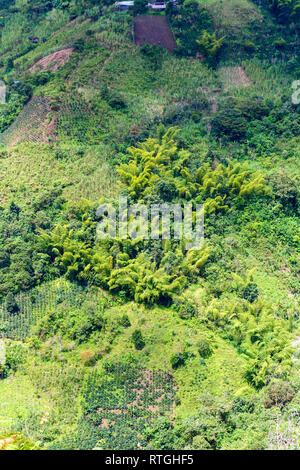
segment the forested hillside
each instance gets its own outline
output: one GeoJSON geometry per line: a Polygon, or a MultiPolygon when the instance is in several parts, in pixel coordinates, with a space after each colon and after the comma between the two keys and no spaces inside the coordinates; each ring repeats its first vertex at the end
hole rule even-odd
{"type": "Polygon", "coordinates": [[[187,0],[167,3],[161,11],[146,7],[148,2],[137,0],[133,7],[121,11],[112,0],[0,0],[0,78],[5,94],[0,109],[0,450],[193,449],[227,450],[300,449],[300,281],[300,162],[300,84],[299,35],[300,5],[299,0],[187,0]],[[204,206],[205,241],[200,248],[188,251],[185,239],[100,238],[98,205],[111,203],[117,209],[121,195],[130,204],[171,204],[204,206]],[[164,20],[154,21],[148,16],[161,16],[164,20]]]}

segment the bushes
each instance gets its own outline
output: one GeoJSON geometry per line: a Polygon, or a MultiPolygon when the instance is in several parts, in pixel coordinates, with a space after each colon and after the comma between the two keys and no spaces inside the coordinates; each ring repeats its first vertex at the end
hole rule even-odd
{"type": "Polygon", "coordinates": [[[27,357],[27,349],[23,344],[10,341],[6,343],[6,352],[5,357],[4,374],[6,376],[15,372],[26,362],[27,357]]]}
{"type": "Polygon", "coordinates": [[[15,314],[19,312],[20,310],[20,309],[16,301],[14,294],[10,292],[6,297],[5,306],[6,304],[6,310],[11,314],[15,314]]]}
{"type": "Polygon", "coordinates": [[[186,299],[182,296],[180,297],[175,297],[175,299],[173,305],[174,310],[178,312],[179,317],[183,319],[189,319],[195,316],[197,312],[196,307],[196,306],[187,299],[186,299]]]}
{"type": "Polygon", "coordinates": [[[140,51],[147,62],[147,65],[151,67],[154,71],[156,71],[160,69],[162,65],[163,55],[164,57],[164,51],[162,47],[155,45],[150,45],[146,43],[140,47],[140,51]]]}
{"type": "Polygon", "coordinates": [[[299,188],[299,182],[296,177],[288,174],[283,170],[280,170],[270,175],[268,179],[271,184],[275,198],[275,199],[280,201],[282,205],[284,211],[293,212],[297,213],[299,210],[300,193],[299,188]]]}
{"type": "Polygon", "coordinates": [[[15,204],[11,204],[9,208],[4,210],[0,208],[1,217],[0,226],[0,240],[1,244],[0,251],[0,263],[1,267],[0,274],[0,298],[8,295],[7,300],[7,306],[10,313],[18,313],[18,307],[14,299],[15,293],[33,287],[37,281],[45,274],[46,268],[37,252],[36,247],[37,240],[36,235],[36,230],[37,220],[34,212],[23,211],[15,204]]]}
{"type": "Polygon", "coordinates": [[[190,56],[194,56],[197,54],[198,50],[197,40],[201,37],[201,33],[204,31],[209,33],[213,31],[213,19],[208,10],[200,6],[198,2],[193,0],[185,0],[180,8],[176,8],[168,6],[166,9],[166,14],[171,24],[176,40],[178,46],[176,53],[180,55],[190,56]]]}
{"type": "Polygon", "coordinates": [[[146,0],[135,0],[133,8],[133,15],[136,16],[140,14],[145,14],[148,8],[148,1],[146,0]]]}
{"type": "Polygon", "coordinates": [[[210,342],[210,341],[205,338],[202,339],[197,342],[197,348],[200,356],[204,359],[210,357],[213,352],[212,346],[210,342]]]}
{"type": "Polygon", "coordinates": [[[28,83],[24,82],[15,81],[8,83],[7,88],[6,99],[6,103],[0,107],[0,133],[4,132],[14,120],[20,112],[25,104],[28,102],[32,95],[32,88],[29,82],[28,83]]]}
{"type": "Polygon", "coordinates": [[[224,37],[217,39],[215,33],[209,34],[209,32],[205,30],[204,30],[202,34],[201,38],[196,41],[198,45],[199,49],[204,55],[207,59],[212,60],[216,57],[218,53],[222,46],[224,39],[224,37]]]}
{"type": "Polygon", "coordinates": [[[126,108],[126,104],[124,100],[120,94],[115,90],[110,89],[106,84],[104,84],[101,89],[101,98],[107,102],[112,108],[119,109],[124,109],[126,108]]]}
{"type": "Polygon", "coordinates": [[[212,132],[216,137],[220,137],[227,138],[233,140],[239,140],[245,136],[248,128],[247,122],[245,118],[239,109],[230,108],[218,110],[212,121],[212,132]]]}
{"type": "Polygon", "coordinates": [[[185,365],[186,361],[188,358],[188,353],[186,352],[182,352],[184,353],[176,353],[172,355],[170,360],[171,366],[174,369],[176,369],[185,365]]]}
{"type": "Polygon", "coordinates": [[[129,315],[124,314],[119,320],[119,323],[122,327],[127,328],[131,326],[130,320],[128,316],[129,315]]]}
{"type": "Polygon", "coordinates": [[[131,340],[133,343],[136,349],[139,350],[143,349],[145,346],[145,341],[141,331],[137,329],[136,331],[135,329],[131,336],[131,340]]]}
{"type": "Polygon", "coordinates": [[[258,297],[259,293],[257,284],[253,283],[255,282],[251,282],[247,284],[243,290],[242,295],[243,298],[251,303],[253,303],[258,297]]]}
{"type": "Polygon", "coordinates": [[[264,405],[266,408],[277,407],[282,408],[293,399],[295,393],[293,389],[289,383],[282,380],[272,380],[265,390],[265,394],[264,405]]]}
{"type": "Polygon", "coordinates": [[[87,366],[90,366],[94,364],[96,360],[96,356],[94,352],[90,350],[82,350],[80,354],[80,358],[82,363],[87,366]]]}
{"type": "Polygon", "coordinates": [[[248,122],[259,120],[268,115],[271,110],[262,97],[256,96],[251,96],[250,98],[240,99],[228,98],[220,102],[218,111],[216,113],[212,121],[212,134],[218,137],[221,137],[226,140],[240,140],[245,137],[249,126],[248,122]]]}

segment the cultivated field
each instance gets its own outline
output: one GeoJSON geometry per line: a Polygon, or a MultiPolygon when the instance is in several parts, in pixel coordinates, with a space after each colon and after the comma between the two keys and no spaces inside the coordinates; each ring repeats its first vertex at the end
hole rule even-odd
{"type": "Polygon", "coordinates": [[[176,47],[176,43],[166,17],[162,16],[144,15],[140,15],[135,18],[134,31],[134,40],[137,45],[150,44],[160,45],[165,48],[171,52],[173,52],[176,47]]]}

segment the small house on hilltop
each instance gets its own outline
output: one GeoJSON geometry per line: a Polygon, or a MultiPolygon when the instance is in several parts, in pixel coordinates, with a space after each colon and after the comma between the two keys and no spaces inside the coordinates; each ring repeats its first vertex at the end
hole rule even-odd
{"type": "Polygon", "coordinates": [[[134,1],[122,1],[120,2],[115,2],[115,5],[119,11],[123,11],[129,8],[130,7],[134,6],[134,1]]]}

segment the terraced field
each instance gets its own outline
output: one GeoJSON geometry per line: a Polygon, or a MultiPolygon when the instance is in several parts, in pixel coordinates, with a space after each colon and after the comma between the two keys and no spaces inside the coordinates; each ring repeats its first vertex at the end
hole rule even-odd
{"type": "Polygon", "coordinates": [[[50,114],[50,100],[42,96],[35,96],[28,102],[12,124],[0,137],[0,142],[4,144],[8,147],[11,147],[17,144],[26,142],[37,143],[47,143],[51,140],[55,140],[56,136],[56,121],[50,114]]]}

